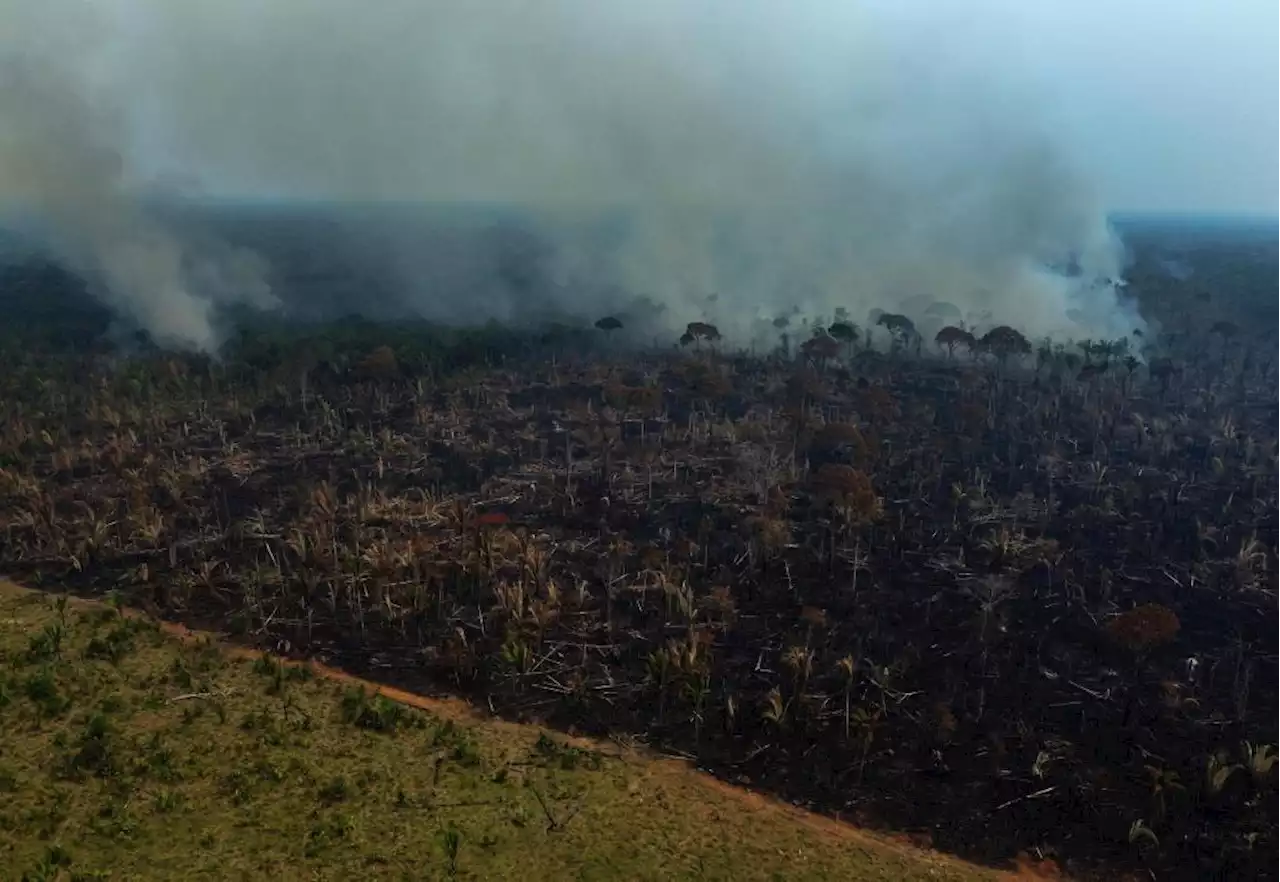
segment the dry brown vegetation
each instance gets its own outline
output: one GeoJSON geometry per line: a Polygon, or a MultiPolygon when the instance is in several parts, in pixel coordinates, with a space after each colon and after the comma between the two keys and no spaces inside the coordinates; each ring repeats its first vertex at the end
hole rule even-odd
{"type": "Polygon", "coordinates": [[[1276,350],[1237,337],[1229,348],[1202,335],[1161,341],[1166,359],[1124,364],[1142,342],[1031,347],[1013,328],[987,333],[985,352],[911,358],[912,326],[881,316],[895,343],[891,356],[821,342],[802,357],[732,355],[707,325],[688,327],[689,348],[612,358],[589,355],[591,335],[470,334],[429,343],[414,330],[366,326],[319,338],[241,339],[223,364],[156,353],[113,364],[66,352],[7,350],[0,385],[6,421],[0,434],[0,568],[23,581],[118,592],[168,617],[220,627],[263,647],[316,656],[401,686],[461,693],[502,714],[651,744],[689,756],[723,777],[870,824],[928,833],[940,847],[994,862],[1028,851],[1085,875],[1146,867],[1160,878],[1274,875],[1276,801],[1267,745],[1276,743],[1276,350]]]}

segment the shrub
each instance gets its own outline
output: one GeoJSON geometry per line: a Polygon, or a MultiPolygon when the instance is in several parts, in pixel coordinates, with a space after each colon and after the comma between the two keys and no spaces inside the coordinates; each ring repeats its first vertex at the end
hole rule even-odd
{"type": "Polygon", "coordinates": [[[881,500],[876,494],[869,478],[862,472],[849,466],[840,464],[826,464],[819,469],[814,481],[819,493],[837,505],[849,521],[859,524],[870,523],[878,518],[882,510],[881,500]]]}
{"type": "Polygon", "coordinates": [[[362,379],[387,379],[397,376],[400,372],[399,364],[394,351],[388,346],[383,345],[375,349],[359,362],[357,370],[362,379]]]}
{"type": "Polygon", "coordinates": [[[1172,642],[1180,631],[1180,621],[1172,610],[1160,604],[1148,603],[1120,614],[1104,625],[1107,636],[1116,644],[1132,652],[1140,654],[1172,642]]]}

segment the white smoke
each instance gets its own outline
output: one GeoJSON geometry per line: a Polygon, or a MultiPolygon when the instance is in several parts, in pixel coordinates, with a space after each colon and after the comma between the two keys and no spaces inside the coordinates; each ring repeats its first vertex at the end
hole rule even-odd
{"type": "MultiPolygon", "coordinates": [[[[312,0],[308,2],[100,0],[94,71],[72,70],[65,47],[28,51],[19,66],[45,86],[5,91],[3,116],[18,102],[20,128],[37,147],[72,130],[74,144],[40,167],[74,172],[36,175],[26,194],[68,230],[67,238],[103,268],[115,305],[171,339],[208,346],[212,299],[196,294],[177,245],[120,196],[120,179],[195,174],[216,194],[292,199],[517,205],[550,249],[551,299],[588,319],[642,296],[662,305],[669,327],[704,319],[744,341],[782,312],[823,315],[943,301],[1038,335],[1118,336],[1140,321],[1116,301],[1122,253],[1099,204],[1056,146],[1061,141],[1007,67],[983,61],[1001,47],[848,4],[810,0],[538,0],[312,0]],[[121,120],[103,122],[87,109],[102,106],[125,110],[121,120]],[[612,236],[587,235],[591,220],[615,220],[612,236]],[[1071,261],[1076,275],[1051,270],[1071,261]]],[[[484,303],[485,291],[452,286],[406,241],[396,255],[397,281],[420,313],[430,317],[519,316],[521,303],[484,303]]],[[[59,10],[57,29],[82,19],[73,0],[43,0],[59,10]]],[[[33,150],[0,156],[0,180],[11,177],[33,150]]]]}
{"type": "Polygon", "coordinates": [[[43,247],[84,275],[96,291],[120,316],[146,330],[162,345],[212,352],[219,343],[214,314],[215,301],[273,306],[262,265],[250,254],[223,247],[198,252],[147,211],[129,179],[128,132],[119,113],[124,96],[98,85],[95,63],[102,61],[100,19],[83,3],[9,1],[0,6],[0,215],[20,224],[43,247]]]}

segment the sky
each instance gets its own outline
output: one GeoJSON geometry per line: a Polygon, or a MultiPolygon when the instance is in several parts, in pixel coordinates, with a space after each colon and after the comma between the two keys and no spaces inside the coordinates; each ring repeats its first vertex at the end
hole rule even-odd
{"type": "Polygon", "coordinates": [[[1008,47],[1009,57],[999,63],[1009,78],[1027,78],[1043,99],[1044,109],[1053,114],[1077,164],[1087,173],[1111,211],[1242,213],[1276,215],[1280,187],[1277,132],[1280,127],[1280,67],[1276,56],[1280,31],[1280,4],[1275,0],[956,0],[909,3],[876,0],[872,5],[887,18],[914,22],[937,17],[963,23],[956,39],[976,45],[1008,47]]]}
{"type": "MultiPolygon", "coordinates": [[[[1280,188],[1277,133],[1280,122],[1277,51],[1280,5],[1274,0],[874,0],[822,0],[804,5],[829,7],[817,16],[833,29],[865,27],[868,21],[883,23],[891,39],[920,37],[919,64],[943,54],[1027,91],[1037,105],[1037,114],[1055,124],[1054,137],[1093,185],[1108,210],[1276,214],[1280,188]]],[[[159,132],[165,127],[142,110],[136,114],[140,152],[148,156],[144,166],[175,180],[202,175],[219,187],[219,172],[186,168],[159,132]]],[[[77,0],[81,5],[109,10],[123,21],[146,22],[160,5],[153,0],[77,0]]],[[[185,29],[218,28],[218,16],[183,15],[185,29]]],[[[775,21],[786,0],[742,0],[742,5],[769,8],[775,21]]],[[[320,8],[325,1],[278,0],[277,9],[320,8]]],[[[789,35],[798,54],[807,51],[805,34],[799,29],[789,35]]],[[[733,10],[733,5],[700,0],[709,9],[733,10]]],[[[479,10],[499,0],[469,0],[479,10]]],[[[814,81],[824,76],[822,64],[813,65],[814,81]]],[[[601,0],[600,6],[622,5],[622,0],[601,0]]],[[[404,5],[397,0],[385,0],[385,8],[404,5]]],[[[217,77],[216,69],[205,69],[201,75],[217,77]]]]}
{"type": "MultiPolygon", "coordinates": [[[[919,0],[830,0],[833,27],[861,25],[840,9],[858,7],[895,26],[897,32],[926,33],[931,53],[942,47],[1030,90],[1038,98],[1039,112],[1056,121],[1056,131],[1078,167],[1087,175],[1110,211],[1245,213],[1276,214],[1280,189],[1278,131],[1280,127],[1280,70],[1276,56],[1280,29],[1280,2],[1268,0],[919,0]]],[[[143,7],[148,0],[96,0],[143,7]]]]}

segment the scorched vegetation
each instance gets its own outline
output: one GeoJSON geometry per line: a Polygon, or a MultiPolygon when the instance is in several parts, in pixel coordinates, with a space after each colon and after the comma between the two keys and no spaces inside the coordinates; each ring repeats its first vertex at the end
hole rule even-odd
{"type": "Polygon", "coordinates": [[[927,832],[941,848],[992,861],[1031,851],[1083,875],[1146,867],[1160,878],[1255,878],[1275,872],[1277,429],[1275,343],[1217,312],[1214,301],[1168,284],[1161,291],[1164,332],[1054,346],[1002,325],[920,332],[909,317],[885,313],[864,328],[838,315],[809,330],[778,320],[779,350],[751,355],[730,351],[711,323],[690,324],[679,347],[612,355],[628,330],[613,316],[587,327],[464,332],[348,323],[325,332],[275,329],[241,334],[220,362],[153,351],[119,361],[32,345],[6,347],[0,367],[0,567],[18,579],[95,594],[111,591],[168,617],[216,626],[258,646],[322,658],[403,686],[460,693],[506,716],[651,743],[737,781],[867,824],[927,832]]]}

